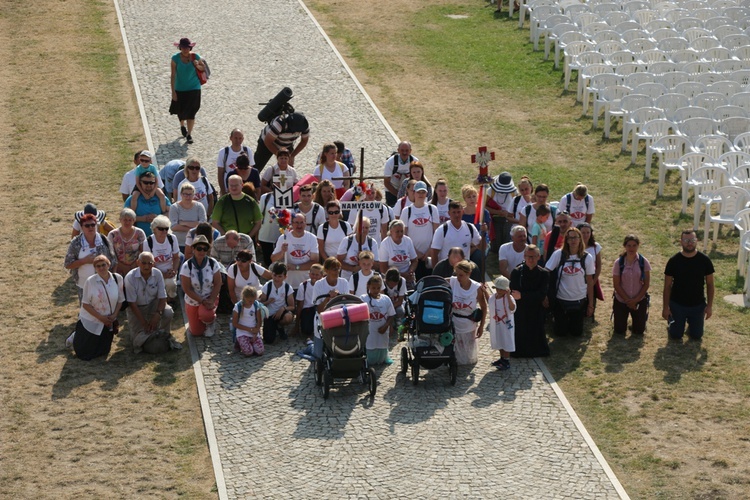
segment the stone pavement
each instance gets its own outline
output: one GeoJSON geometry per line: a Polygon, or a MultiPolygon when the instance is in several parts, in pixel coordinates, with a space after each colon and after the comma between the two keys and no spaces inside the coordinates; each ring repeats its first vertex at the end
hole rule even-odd
{"type": "MultiPolygon", "coordinates": [[[[298,345],[292,340],[268,347],[264,357],[245,359],[232,351],[228,332],[210,339],[196,339],[228,497],[315,498],[323,497],[428,498],[450,497],[571,498],[596,499],[626,497],[618,482],[607,474],[559,397],[535,360],[513,360],[510,372],[501,373],[488,366],[493,357],[486,334],[481,340],[479,365],[459,368],[459,382],[451,388],[446,367],[424,372],[417,387],[394,366],[381,369],[377,395],[371,402],[363,385],[347,382],[335,387],[326,401],[314,383],[309,364],[292,356],[298,345]]],[[[308,115],[312,129],[311,142],[297,164],[304,173],[312,170],[312,161],[324,141],[342,139],[354,150],[366,147],[368,172],[378,172],[397,141],[347,71],[303,7],[294,0],[231,2],[224,0],[190,4],[168,1],[118,0],[159,164],[189,154],[174,118],[169,116],[169,56],[175,51],[171,43],[185,35],[198,42],[196,51],[209,60],[214,75],[206,87],[190,153],[198,156],[215,177],[216,152],[226,144],[230,129],[239,126],[245,130],[246,144],[252,148],[262,127],[255,117],[262,103],[287,84],[295,90],[294,106],[308,115]]],[[[394,344],[391,356],[398,360],[400,346],[394,344]]]]}

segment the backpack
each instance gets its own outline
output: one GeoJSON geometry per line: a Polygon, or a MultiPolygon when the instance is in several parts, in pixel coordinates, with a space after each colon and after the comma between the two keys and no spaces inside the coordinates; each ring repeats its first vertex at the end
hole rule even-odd
{"type": "MultiPolygon", "coordinates": [[[[393,168],[391,176],[395,175],[398,171],[400,158],[398,152],[393,152],[391,156],[387,160],[393,159],[393,168]]],[[[414,157],[411,155],[409,155],[409,159],[408,163],[409,165],[414,161],[414,157]]]]}
{"type": "MultiPolygon", "coordinates": [[[[154,239],[154,235],[152,234],[147,237],[146,242],[148,246],[151,253],[153,253],[154,239]]],[[[167,240],[171,248],[174,246],[174,238],[172,234],[168,232],[167,236],[167,240]]]]}
{"type": "MultiPolygon", "coordinates": [[[[262,304],[256,300],[252,306],[256,308],[256,312],[259,311],[261,312],[261,321],[268,317],[268,309],[262,304]]],[[[235,344],[237,337],[237,333],[236,329],[233,324],[233,323],[230,317],[230,330],[232,334],[232,343],[235,344]]],[[[236,303],[238,310],[238,318],[242,315],[243,307],[242,299],[236,303]]]]}
{"type": "MultiPolygon", "coordinates": [[[[351,228],[348,222],[341,220],[340,223],[342,229],[344,233],[345,237],[348,236],[351,231],[351,228]]],[[[327,236],[329,228],[329,222],[327,221],[322,224],[323,239],[324,243],[327,239],[327,236]]]]}
{"type": "Polygon", "coordinates": [[[209,186],[211,189],[211,193],[210,195],[213,201],[214,205],[216,205],[218,198],[217,192],[213,185],[207,179],[205,176],[201,176],[201,179],[204,185],[207,194],[208,196],[209,190],[209,186]]]}
{"type": "MultiPolygon", "coordinates": [[[[406,215],[405,222],[408,222],[411,216],[411,209],[414,205],[410,205],[406,210],[406,215]]],[[[431,217],[433,214],[433,207],[436,211],[438,209],[431,204],[427,204],[429,214],[430,214],[431,217]]],[[[439,213],[438,215],[438,220],[439,218],[439,213]]],[[[446,235],[447,233],[447,228],[446,230],[446,235]]],[[[473,234],[472,232],[472,236],[473,238],[473,234]]]]}
{"type": "MultiPolygon", "coordinates": [[[[250,263],[250,268],[259,280],[260,279],[262,278],[261,274],[259,274],[253,262],[250,263]]],[[[235,269],[233,277],[236,280],[239,270],[238,272],[238,268],[235,264],[234,269],[235,269]]]]}
{"type": "MultiPolygon", "coordinates": [[[[512,213],[515,218],[515,216],[516,212],[521,200],[524,197],[521,195],[519,195],[515,197],[513,201],[513,209],[512,213]]],[[[528,213],[527,216],[528,218],[528,213]]]]}
{"type": "MultiPolygon", "coordinates": [[[[309,224],[305,224],[311,229],[312,229],[315,223],[316,218],[317,214],[319,211],[320,207],[317,203],[313,203],[312,210],[312,215],[311,220],[313,221],[309,224]]],[[[294,213],[303,213],[303,215],[308,216],[299,210],[299,205],[298,203],[294,205],[294,213]]]]}
{"type": "Polygon", "coordinates": [[[559,286],[560,279],[564,265],[566,262],[574,263],[578,262],[580,263],[585,275],[585,265],[586,259],[589,255],[588,252],[584,252],[583,257],[579,260],[560,260],[557,267],[556,272],[550,272],[550,278],[553,282],[550,283],[548,296],[550,305],[552,305],[556,299],[559,286]]]}
{"type": "MultiPolygon", "coordinates": [[[[567,195],[566,193],[566,211],[569,211],[572,201],[572,193],[568,193],[567,195]]],[[[588,211],[589,207],[589,195],[587,194],[584,198],[586,210],[588,211]]]]}
{"type": "MultiPolygon", "coordinates": [[[[346,246],[347,254],[354,241],[356,235],[352,235],[352,236],[347,238],[347,248],[346,246]]],[[[373,238],[368,235],[367,234],[366,241],[369,246],[371,250],[374,246],[375,242],[373,238]]]]}
{"type": "MultiPolygon", "coordinates": [[[[261,289],[265,296],[269,297],[271,292],[271,288],[273,285],[273,281],[268,281],[261,289]]],[[[293,293],[293,289],[288,283],[284,282],[285,297],[285,301],[289,294],[293,293]]],[[[285,303],[284,307],[286,307],[286,302],[285,303]]]]}
{"type": "MultiPolygon", "coordinates": [[[[188,260],[187,259],[187,264],[190,271],[192,272],[193,266],[193,260],[192,258],[188,260]]],[[[214,259],[209,257],[208,259],[209,261],[210,267],[213,272],[215,265],[214,263],[215,261],[214,259]]]]}
{"type": "MultiPolygon", "coordinates": [[[[639,252],[638,257],[638,261],[641,273],[641,283],[645,282],[645,267],[644,258],[639,252]]],[[[625,256],[621,255],[618,260],[620,277],[622,275],[625,265],[625,256]]]]}
{"type": "MultiPolygon", "coordinates": [[[[527,228],[529,225],[529,218],[532,206],[532,204],[528,204],[524,209],[524,214],[527,220],[527,228]]],[[[556,217],[557,207],[553,206],[550,206],[550,215],[553,219],[556,217]]]]}
{"type": "MultiPolygon", "coordinates": [[[[475,228],[473,224],[471,224],[467,223],[467,227],[469,228],[470,233],[470,237],[473,239],[475,228]]],[[[445,223],[443,223],[443,237],[447,236],[448,228],[448,224],[451,222],[449,221],[445,223]]]]}
{"type": "MultiPolygon", "coordinates": [[[[230,147],[231,146],[226,146],[224,149],[224,152],[223,165],[226,170],[230,147]]],[[[240,147],[244,153],[245,152],[248,156],[250,156],[250,152],[248,147],[244,146],[240,147]]]]}

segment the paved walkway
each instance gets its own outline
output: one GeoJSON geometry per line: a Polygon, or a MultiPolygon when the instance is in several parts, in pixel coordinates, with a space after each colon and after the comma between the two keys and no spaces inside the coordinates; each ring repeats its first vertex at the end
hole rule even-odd
{"type": "MultiPolygon", "coordinates": [[[[234,498],[261,496],[276,498],[348,497],[409,498],[480,497],[603,499],[626,496],[576,424],[555,385],[545,380],[543,365],[531,360],[513,361],[510,372],[500,373],[489,367],[492,356],[486,336],[482,339],[478,366],[460,368],[457,386],[449,386],[447,368],[427,372],[416,387],[393,366],[381,370],[377,397],[371,402],[359,383],[342,383],[325,402],[313,382],[309,363],[290,354],[298,347],[291,341],[269,347],[264,358],[245,359],[231,351],[229,334],[195,341],[226,488],[219,484],[219,494],[234,498]]],[[[214,76],[207,86],[189,154],[197,155],[215,176],[216,152],[225,145],[231,128],[244,128],[247,144],[252,148],[262,127],[255,117],[262,103],[287,84],[295,90],[294,106],[308,115],[312,129],[311,144],[297,162],[303,172],[312,171],[312,161],[323,141],[342,139],[353,148],[366,147],[367,172],[378,172],[389,152],[395,149],[395,137],[370,104],[304,8],[294,0],[215,1],[189,5],[172,1],[119,0],[152,140],[160,163],[188,154],[174,118],[169,116],[169,57],[174,51],[172,42],[185,35],[199,43],[195,50],[209,60],[214,76]]],[[[393,345],[392,357],[397,360],[400,346],[393,345]]]]}

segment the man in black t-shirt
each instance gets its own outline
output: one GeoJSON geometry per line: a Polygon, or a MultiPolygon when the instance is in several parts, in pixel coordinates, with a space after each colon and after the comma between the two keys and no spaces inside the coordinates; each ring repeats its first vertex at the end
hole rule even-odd
{"type": "Polygon", "coordinates": [[[681,235],[681,241],[682,251],[670,258],[666,266],[663,296],[663,310],[662,315],[668,322],[668,334],[671,339],[680,340],[684,334],[686,321],[688,325],[688,334],[691,339],[698,340],[702,338],[704,326],[704,319],[709,319],[712,314],[712,306],[714,295],[714,267],[709,257],[696,250],[697,242],[696,233],[692,230],[684,230],[681,235]],[[706,286],[706,292],[704,297],[704,282],[706,286]]]}

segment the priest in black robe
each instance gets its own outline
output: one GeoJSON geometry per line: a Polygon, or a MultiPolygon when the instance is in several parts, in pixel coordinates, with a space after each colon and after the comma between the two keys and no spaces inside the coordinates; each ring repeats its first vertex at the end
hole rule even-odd
{"type": "Polygon", "coordinates": [[[549,348],[545,332],[546,309],[542,306],[547,294],[549,279],[549,272],[538,265],[540,258],[539,248],[535,245],[528,245],[524,253],[524,262],[511,271],[510,282],[510,290],[520,292],[521,296],[517,301],[517,308],[515,312],[515,352],[511,353],[514,357],[540,357],[549,355],[549,348]]]}

